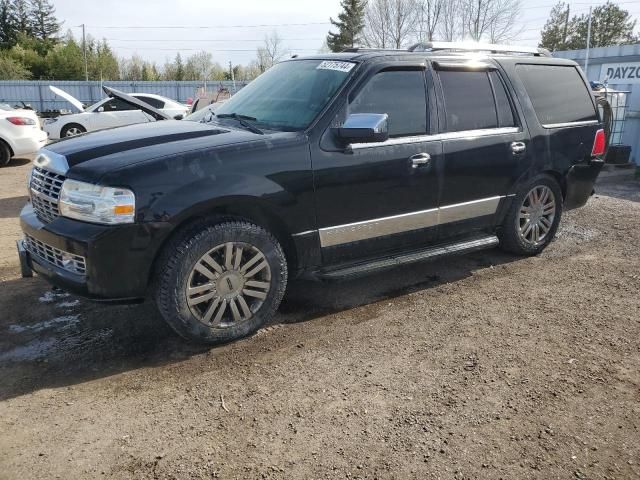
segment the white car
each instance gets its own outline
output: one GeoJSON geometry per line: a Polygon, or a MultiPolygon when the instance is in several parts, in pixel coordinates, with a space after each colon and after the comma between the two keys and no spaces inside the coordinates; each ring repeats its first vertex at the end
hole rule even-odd
{"type": "MultiPolygon", "coordinates": [[[[139,123],[154,121],[153,117],[117,98],[106,98],[85,109],[80,101],[66,92],[53,86],[49,88],[57,95],[69,101],[80,113],[64,115],[55,118],[45,119],[44,128],[51,140],[55,140],[76,135],[87,132],[139,123]]],[[[128,94],[174,118],[185,116],[188,110],[186,106],[165,97],[153,94],[143,93],[133,93],[128,94]]]]}
{"type": "Polygon", "coordinates": [[[47,135],[40,127],[39,119],[33,110],[20,109],[16,109],[3,105],[0,109],[0,166],[4,166],[8,164],[12,157],[28,156],[36,152],[47,143],[47,135]]]}

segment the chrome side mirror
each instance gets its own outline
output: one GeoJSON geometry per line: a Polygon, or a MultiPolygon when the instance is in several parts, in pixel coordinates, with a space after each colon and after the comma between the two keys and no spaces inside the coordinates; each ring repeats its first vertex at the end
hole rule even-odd
{"type": "Polygon", "coordinates": [[[104,112],[104,110],[105,110],[103,106],[100,106],[97,110],[97,112],[104,112]]]}
{"type": "Polygon", "coordinates": [[[358,113],[356,114],[350,114],[342,126],[331,128],[335,135],[345,144],[356,143],[363,143],[384,142],[389,138],[388,125],[388,114],[364,113],[358,113]]]}

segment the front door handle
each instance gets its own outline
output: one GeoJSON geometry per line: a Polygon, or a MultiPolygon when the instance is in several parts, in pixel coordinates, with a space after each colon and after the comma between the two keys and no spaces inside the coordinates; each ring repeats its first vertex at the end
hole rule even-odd
{"type": "Polygon", "coordinates": [[[525,143],[521,142],[512,142],[511,145],[511,149],[513,154],[521,154],[525,152],[526,148],[526,147],[525,143]]]}
{"type": "Polygon", "coordinates": [[[412,164],[412,168],[417,168],[425,166],[429,164],[431,160],[431,156],[427,153],[420,153],[410,157],[411,162],[412,164]]]}

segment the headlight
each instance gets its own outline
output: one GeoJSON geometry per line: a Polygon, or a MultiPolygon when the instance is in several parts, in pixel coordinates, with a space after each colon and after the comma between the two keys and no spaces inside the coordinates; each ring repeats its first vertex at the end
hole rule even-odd
{"type": "Polygon", "coordinates": [[[48,118],[45,118],[44,120],[44,124],[49,124],[54,123],[58,121],[59,117],[52,117],[48,118]]]}
{"type": "Polygon", "coordinates": [[[122,188],[105,187],[68,179],[63,184],[59,199],[59,208],[60,214],[66,217],[93,223],[112,224],[133,223],[135,214],[135,197],[132,191],[122,188]]]}

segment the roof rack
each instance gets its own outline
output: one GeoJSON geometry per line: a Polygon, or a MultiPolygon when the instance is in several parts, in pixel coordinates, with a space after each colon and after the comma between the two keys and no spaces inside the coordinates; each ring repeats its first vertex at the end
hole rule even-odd
{"type": "Polygon", "coordinates": [[[468,42],[421,42],[410,47],[406,50],[413,52],[434,52],[447,51],[470,52],[488,52],[494,54],[527,54],[535,56],[543,56],[550,57],[551,53],[547,50],[543,48],[519,46],[514,46],[484,43],[468,42]]]}

